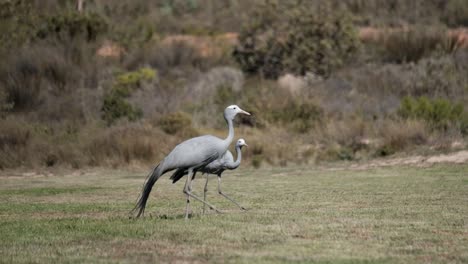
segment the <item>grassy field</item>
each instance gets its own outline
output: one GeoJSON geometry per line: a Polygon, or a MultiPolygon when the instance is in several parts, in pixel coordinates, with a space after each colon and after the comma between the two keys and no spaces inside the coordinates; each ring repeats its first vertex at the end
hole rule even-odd
{"type": "MultiPolygon", "coordinates": [[[[242,212],[216,193],[216,181],[212,179],[208,200],[224,211],[222,215],[211,211],[206,215],[201,215],[201,204],[192,202],[194,215],[188,222],[183,219],[184,206],[183,183],[172,185],[166,176],[159,181],[150,199],[146,218],[137,220],[129,219],[128,212],[133,206],[145,177],[146,172],[98,170],[82,174],[69,174],[50,176],[0,176],[0,262],[5,263],[152,263],[167,262],[174,263],[197,262],[263,263],[304,262],[333,263],[468,263],[468,165],[437,165],[429,167],[390,167],[362,170],[349,170],[344,167],[338,168],[297,167],[252,169],[242,168],[235,172],[225,172],[223,190],[251,210],[242,212]]],[[[195,192],[201,195],[204,182],[199,179],[194,184],[195,192]]]]}

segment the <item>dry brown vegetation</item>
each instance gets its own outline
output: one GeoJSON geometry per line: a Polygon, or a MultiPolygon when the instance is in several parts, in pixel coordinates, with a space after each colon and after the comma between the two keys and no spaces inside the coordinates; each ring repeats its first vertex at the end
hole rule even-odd
{"type": "Polygon", "coordinates": [[[73,1],[33,1],[14,0],[1,2],[1,36],[0,91],[0,168],[37,167],[136,166],[154,164],[179,142],[191,136],[208,133],[224,136],[226,132],[221,112],[226,105],[235,103],[253,113],[252,117],[237,120],[236,137],[244,137],[251,147],[246,154],[246,163],[254,166],[299,164],[338,160],[360,160],[406,152],[448,151],[467,147],[468,122],[468,54],[464,15],[467,4],[463,1],[397,1],[376,5],[376,1],[308,1],[309,8],[299,8],[295,1],[140,1],[87,1],[82,13],[75,12],[73,1]],[[403,98],[422,102],[411,115],[401,115],[403,98]],[[254,73],[237,63],[253,55],[262,70],[254,73]],[[313,30],[304,32],[293,23],[314,25],[313,30]],[[347,46],[335,47],[341,42],[332,39],[337,31],[347,46]],[[239,55],[233,56],[233,50],[240,47],[246,52],[239,55]],[[315,9],[324,11],[319,20],[313,16],[315,9]],[[288,45],[303,51],[293,53],[288,45]],[[312,44],[322,41],[319,49],[312,44]],[[258,19],[251,14],[264,14],[258,19]]]}

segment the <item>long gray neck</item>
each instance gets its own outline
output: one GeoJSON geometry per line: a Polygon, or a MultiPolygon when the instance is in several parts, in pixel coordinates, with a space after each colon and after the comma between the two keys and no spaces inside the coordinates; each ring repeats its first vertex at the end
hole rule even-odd
{"type": "Polygon", "coordinates": [[[237,169],[238,166],[239,168],[240,163],[242,160],[242,152],[240,146],[236,146],[237,160],[230,163],[226,165],[227,169],[232,170],[237,169]]]}
{"type": "Polygon", "coordinates": [[[236,161],[231,165],[233,165],[233,169],[237,168],[238,166],[239,168],[240,163],[242,160],[242,151],[240,146],[236,146],[236,151],[237,157],[236,161]]]}
{"type": "Polygon", "coordinates": [[[229,132],[227,137],[224,141],[227,147],[232,143],[234,136],[234,132],[233,121],[230,119],[225,118],[228,125],[229,132]]]}

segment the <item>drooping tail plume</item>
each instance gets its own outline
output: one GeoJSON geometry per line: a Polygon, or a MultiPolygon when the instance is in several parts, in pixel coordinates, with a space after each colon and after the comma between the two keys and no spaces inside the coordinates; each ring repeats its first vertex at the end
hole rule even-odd
{"type": "Polygon", "coordinates": [[[172,182],[173,184],[180,180],[182,177],[188,174],[188,171],[184,168],[180,169],[177,169],[170,178],[173,182],[172,182]]]}
{"type": "Polygon", "coordinates": [[[137,210],[138,212],[136,216],[137,217],[139,217],[144,215],[145,207],[151,191],[154,185],[158,179],[162,174],[161,170],[160,169],[160,165],[157,165],[148,176],[142,189],[142,193],[138,199],[137,203],[133,210],[131,212],[133,215],[137,210]]]}

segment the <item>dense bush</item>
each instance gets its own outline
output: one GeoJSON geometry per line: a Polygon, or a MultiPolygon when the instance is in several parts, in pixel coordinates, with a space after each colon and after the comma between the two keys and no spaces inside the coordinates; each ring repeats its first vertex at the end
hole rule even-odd
{"type": "Polygon", "coordinates": [[[31,1],[25,0],[14,0],[10,1],[0,1],[0,55],[4,52],[8,52],[10,48],[14,48],[22,45],[30,40],[34,35],[37,29],[37,25],[40,24],[40,20],[32,2],[31,1]]]}
{"type": "Polygon", "coordinates": [[[10,63],[6,65],[4,64],[0,73],[1,75],[1,84],[6,94],[7,99],[7,103],[11,104],[14,108],[14,110],[23,110],[32,109],[38,105],[41,101],[41,92],[46,90],[46,86],[43,73],[43,69],[41,66],[44,62],[41,60],[46,58],[42,57],[35,60],[28,57],[33,54],[22,49],[16,58],[7,57],[7,59],[10,63]]]}
{"type": "Polygon", "coordinates": [[[294,130],[301,133],[305,133],[309,131],[313,126],[315,124],[321,121],[323,117],[323,110],[318,106],[312,102],[301,102],[291,100],[284,106],[280,108],[276,108],[270,109],[271,117],[270,117],[272,121],[281,123],[291,125],[294,130]]]}
{"type": "Polygon", "coordinates": [[[13,106],[13,104],[12,103],[8,101],[7,94],[3,87],[0,87],[0,118],[4,116],[8,110],[9,111],[13,106]]]}
{"type": "Polygon", "coordinates": [[[135,71],[124,73],[121,74],[117,76],[116,81],[116,86],[121,87],[130,88],[139,87],[141,86],[143,82],[147,82],[151,81],[157,77],[157,75],[156,71],[150,68],[144,67],[135,71]]]}
{"type": "Polygon", "coordinates": [[[381,140],[375,148],[375,155],[380,156],[388,156],[406,149],[410,149],[415,146],[426,144],[429,140],[429,130],[424,120],[386,120],[386,122],[378,125],[378,133],[381,138],[381,140]]]}
{"type": "Polygon", "coordinates": [[[5,120],[1,119],[0,120],[0,169],[17,166],[21,165],[21,160],[20,156],[24,153],[24,149],[27,147],[31,140],[33,134],[29,125],[23,120],[15,120],[11,118],[6,118],[5,120]]]}
{"type": "Polygon", "coordinates": [[[234,52],[234,57],[244,71],[251,73],[260,73],[269,78],[275,78],[285,72],[289,72],[303,75],[309,72],[327,76],[334,70],[344,65],[359,47],[356,31],[347,14],[336,10],[331,10],[327,4],[317,9],[298,5],[290,10],[285,10],[285,16],[278,16],[280,10],[276,10],[277,5],[269,7],[263,7],[244,27],[239,36],[239,43],[234,52]]]}
{"type": "Polygon", "coordinates": [[[448,2],[444,11],[443,20],[448,26],[455,27],[468,26],[468,2],[464,0],[449,0],[451,1],[446,1],[448,2]]]}
{"type": "Polygon", "coordinates": [[[46,45],[42,44],[28,45],[17,50],[15,54],[4,56],[3,60],[0,64],[0,85],[6,94],[7,102],[11,104],[14,111],[38,110],[47,97],[68,95],[84,85],[87,80],[95,77],[99,74],[99,70],[95,70],[96,65],[92,65],[93,59],[89,59],[81,64],[74,62],[72,57],[61,44],[53,45],[46,45]],[[90,74],[87,74],[88,69],[90,74]]]}
{"type": "Polygon", "coordinates": [[[336,5],[342,4],[354,14],[354,20],[361,25],[368,26],[368,25],[380,27],[396,27],[412,25],[416,25],[437,26],[444,23],[454,27],[458,27],[466,25],[466,9],[468,5],[466,1],[462,0],[415,0],[409,1],[403,0],[381,1],[351,0],[331,0],[336,5]]]}
{"type": "Polygon", "coordinates": [[[182,112],[176,112],[164,116],[159,119],[158,124],[165,133],[172,134],[176,134],[183,135],[187,137],[193,136],[197,134],[195,130],[192,125],[192,121],[191,116],[186,113],[182,112]]]}
{"type": "Polygon", "coordinates": [[[401,63],[410,62],[416,62],[425,57],[429,57],[435,53],[440,54],[451,54],[457,50],[459,45],[457,37],[449,35],[446,30],[436,29],[429,29],[420,27],[416,27],[406,30],[395,30],[387,32],[384,34],[379,34],[377,45],[380,51],[382,59],[389,62],[401,63]]]}
{"type": "Polygon", "coordinates": [[[100,35],[107,31],[108,26],[104,19],[100,15],[93,13],[82,14],[82,13],[71,12],[69,13],[58,14],[46,18],[44,23],[37,33],[37,36],[42,39],[54,37],[63,40],[72,39],[81,37],[88,41],[94,41],[100,35]]]}
{"type": "Polygon", "coordinates": [[[465,62],[468,58],[465,51],[459,50],[455,54],[425,58],[415,63],[391,64],[369,63],[354,67],[347,67],[324,81],[314,85],[310,91],[317,95],[324,96],[321,105],[325,111],[338,115],[352,115],[359,113],[369,118],[384,117],[392,114],[399,108],[401,99],[405,96],[419,97],[424,96],[432,98],[444,98],[466,104],[468,100],[467,86],[468,82],[468,67],[465,62]]]}
{"type": "Polygon", "coordinates": [[[285,67],[288,72],[304,75],[310,71],[320,75],[327,76],[336,69],[344,65],[353,55],[359,49],[359,43],[356,30],[347,13],[329,9],[328,5],[326,8],[317,10],[319,15],[312,11],[297,14],[292,17],[289,22],[292,26],[288,33],[286,45],[287,49],[285,59],[285,67]]]}
{"type": "MultiPolygon", "coordinates": [[[[162,137],[162,132],[147,125],[136,123],[127,123],[123,122],[120,124],[112,127],[106,130],[100,130],[92,137],[86,140],[86,144],[81,147],[82,151],[88,154],[87,158],[90,165],[96,165],[103,164],[113,166],[120,166],[134,162],[147,162],[151,163],[160,158],[161,153],[167,152],[166,142],[158,139],[162,137]]],[[[164,140],[171,142],[167,138],[164,140]]]]}
{"type": "Polygon", "coordinates": [[[123,73],[117,76],[114,85],[104,97],[103,101],[103,105],[101,109],[102,113],[102,117],[109,125],[113,123],[117,120],[124,117],[132,121],[136,120],[142,117],[143,113],[142,110],[137,107],[130,104],[126,99],[131,96],[135,89],[139,88],[144,82],[152,81],[156,76],[156,72],[150,68],[140,68],[139,70],[131,72],[123,73]]]}
{"type": "Polygon", "coordinates": [[[128,118],[128,120],[132,121],[136,120],[142,116],[142,111],[139,109],[133,106],[124,99],[118,92],[113,91],[104,97],[103,105],[101,110],[102,112],[102,117],[109,125],[113,123],[117,120],[124,117],[128,118]]]}
{"type": "Polygon", "coordinates": [[[417,119],[421,119],[427,121],[432,126],[437,129],[447,129],[450,125],[463,120],[464,109],[463,105],[459,103],[455,104],[445,99],[429,99],[424,96],[418,98],[406,97],[402,100],[398,113],[402,118],[417,119]]]}

